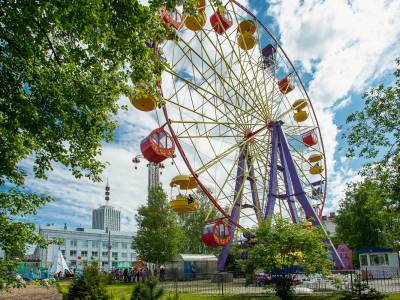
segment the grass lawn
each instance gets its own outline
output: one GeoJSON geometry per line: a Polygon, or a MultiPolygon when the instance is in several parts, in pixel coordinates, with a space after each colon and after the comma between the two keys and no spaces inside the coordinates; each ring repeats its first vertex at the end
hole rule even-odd
{"type": "MultiPolygon", "coordinates": [[[[279,298],[274,296],[246,296],[242,295],[234,296],[210,296],[206,295],[186,294],[180,294],[180,299],[183,300],[254,300],[268,299],[271,300],[279,300],[279,298]]],[[[116,283],[118,284],[108,285],[107,289],[112,299],[124,299],[129,300],[134,286],[133,284],[116,283]]],[[[307,295],[305,296],[299,296],[299,299],[304,300],[308,299],[313,300],[338,300],[338,295],[320,296],[315,296],[307,295]]],[[[69,286],[71,283],[71,281],[61,281],[57,283],[57,287],[61,294],[65,295],[68,291],[69,286]]],[[[389,294],[389,297],[385,298],[385,300],[400,300],[400,294],[389,294]]],[[[163,299],[166,299],[169,293],[168,291],[163,299]]]]}

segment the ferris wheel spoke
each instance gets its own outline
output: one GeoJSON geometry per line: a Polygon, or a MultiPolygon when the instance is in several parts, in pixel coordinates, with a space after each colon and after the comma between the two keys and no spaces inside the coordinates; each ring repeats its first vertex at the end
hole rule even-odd
{"type": "MultiPolygon", "coordinates": [[[[262,95],[262,91],[260,90],[260,86],[256,82],[255,86],[258,88],[258,92],[254,94],[254,98],[258,104],[259,107],[263,113],[264,119],[267,120],[269,115],[268,110],[268,105],[266,101],[261,97],[258,97],[258,95],[262,95]]],[[[254,71],[254,64],[257,68],[258,66],[258,62],[254,61],[248,51],[244,51],[245,55],[248,59],[248,60],[253,62],[252,64],[248,64],[250,68],[248,69],[252,71],[254,78],[258,77],[256,73],[254,71]]],[[[242,59],[239,59],[239,62],[242,68],[246,70],[246,71],[242,73],[246,74],[246,75],[249,85],[252,86],[251,83],[255,81],[254,80],[250,80],[248,76],[247,75],[247,71],[245,67],[244,67],[242,63],[242,59]]],[[[232,4],[233,13],[235,17],[237,23],[239,23],[239,21],[237,18],[237,14],[233,5],[232,4]]],[[[260,35],[258,31],[258,25],[257,28],[257,33],[258,39],[260,35]]],[[[264,78],[265,80],[265,73],[261,72],[264,78]]],[[[253,48],[252,53],[253,54],[254,53],[254,49],[259,49],[257,48],[253,48]]],[[[255,87],[253,90],[255,91],[255,87]]],[[[231,45],[232,47],[232,42],[231,45]]],[[[259,42],[258,45],[260,44],[259,42]]]]}
{"type": "MultiPolygon", "coordinates": [[[[166,71],[179,78],[186,83],[191,86],[195,89],[200,90],[203,92],[223,101],[225,100],[223,99],[215,93],[213,93],[206,89],[193,83],[177,73],[172,70],[167,69],[166,71]]],[[[208,98],[203,96],[203,99],[206,99],[210,105],[212,105],[217,108],[212,102],[208,100],[208,98]]],[[[219,112],[227,117],[226,112],[224,112],[219,109],[218,110],[219,112]]],[[[246,113],[246,111],[242,111],[244,110],[238,107],[234,107],[239,110],[246,113]]],[[[235,124],[235,120],[230,119],[231,122],[235,124]]],[[[168,100],[168,102],[173,102],[170,100],[168,100]]],[[[262,122],[262,120],[258,120],[261,122],[262,122]]]]}
{"type": "MultiPolygon", "coordinates": [[[[231,54],[236,52],[234,51],[230,52],[232,53],[226,54],[224,56],[221,44],[219,41],[219,37],[217,37],[219,48],[215,47],[214,48],[224,62],[228,72],[228,78],[231,79],[231,84],[229,88],[235,90],[234,85],[235,87],[235,85],[232,80],[234,76],[239,84],[241,82],[240,78],[236,75],[237,70],[233,70],[231,66],[234,65],[232,61],[233,55],[231,54]],[[229,63],[227,62],[225,58],[227,56],[231,56],[231,62],[229,63]]],[[[246,106],[254,107],[243,97],[240,98],[245,102],[246,106]]],[[[210,41],[213,46],[214,44],[206,33],[205,37],[210,41]]],[[[209,61],[211,61],[211,60],[208,55],[208,51],[205,51],[205,53],[208,57],[209,61]]],[[[254,89],[252,94],[257,95],[257,94],[254,89]]],[[[247,94],[252,98],[255,96],[251,97],[248,93],[246,89],[247,94]]],[[[202,45],[201,41],[203,40],[199,39],[201,45],[202,45]]],[[[237,57],[238,58],[238,62],[240,63],[240,59],[237,57]]],[[[229,41],[230,41],[228,37],[227,39],[229,41]]],[[[225,83],[227,83],[226,80],[225,83]]]]}
{"type": "MultiPolygon", "coordinates": [[[[205,62],[210,70],[213,70],[215,75],[216,75],[221,82],[222,83],[226,83],[231,90],[235,91],[234,87],[228,84],[228,83],[221,74],[219,74],[216,70],[215,66],[210,63],[206,62],[205,62]]],[[[218,93],[215,90],[213,86],[207,81],[207,83],[208,87],[212,89],[213,93],[210,93],[208,90],[198,86],[195,87],[197,88],[201,88],[202,90],[211,94],[215,97],[220,99],[222,103],[224,103],[228,100],[217,96],[218,93]]],[[[192,63],[192,67],[194,67],[198,73],[200,73],[203,78],[205,79],[204,74],[204,72],[200,71],[196,65],[192,63]]],[[[236,109],[240,111],[244,111],[243,109],[236,105],[231,102],[230,105],[235,109],[236,109]]],[[[198,58],[201,58],[201,56],[198,52],[191,48],[190,49],[190,53],[195,53],[198,58]]],[[[192,59],[193,61],[193,58],[189,57],[185,51],[184,54],[188,59],[192,59]]],[[[229,91],[224,87],[225,91],[225,93],[229,93],[229,91]]],[[[182,41],[183,43],[187,45],[183,39],[182,41]]],[[[191,82],[187,80],[188,83],[192,83],[191,82]]],[[[237,96],[241,96],[240,95],[236,93],[237,96]]],[[[208,56],[207,51],[205,54],[208,56]]],[[[220,85],[224,86],[224,84],[220,85]]],[[[180,47],[179,43],[178,46],[180,47]]]]}

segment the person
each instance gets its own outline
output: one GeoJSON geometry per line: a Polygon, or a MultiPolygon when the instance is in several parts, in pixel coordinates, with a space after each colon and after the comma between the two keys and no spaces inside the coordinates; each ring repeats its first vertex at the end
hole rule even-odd
{"type": "Polygon", "coordinates": [[[188,203],[189,205],[193,203],[194,203],[194,198],[192,194],[189,194],[188,197],[188,203]]]}
{"type": "Polygon", "coordinates": [[[161,265],[160,268],[160,281],[164,281],[165,275],[165,269],[163,265],[161,265]]]}
{"type": "Polygon", "coordinates": [[[196,271],[197,271],[193,263],[191,269],[192,274],[192,278],[195,279],[196,277],[196,271]]]}
{"type": "Polygon", "coordinates": [[[126,267],[123,272],[123,279],[125,283],[128,282],[128,270],[126,267]]]}

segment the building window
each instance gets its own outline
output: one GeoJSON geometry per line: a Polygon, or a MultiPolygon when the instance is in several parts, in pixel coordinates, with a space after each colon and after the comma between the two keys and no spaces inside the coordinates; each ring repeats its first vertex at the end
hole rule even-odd
{"type": "Polygon", "coordinates": [[[128,253],[125,252],[121,253],[121,258],[127,258],[127,254],[128,253]]]}
{"type": "Polygon", "coordinates": [[[96,248],[96,250],[99,246],[99,241],[91,241],[92,247],[92,248],[96,248]]]}
{"type": "Polygon", "coordinates": [[[61,252],[64,258],[65,258],[65,250],[61,250],[61,252]]]}
{"type": "Polygon", "coordinates": [[[108,247],[108,241],[102,241],[102,248],[107,249],[108,247]]]}
{"type": "Polygon", "coordinates": [[[118,248],[118,244],[120,243],[117,242],[112,242],[112,248],[117,249],[118,248]]]}
{"type": "Polygon", "coordinates": [[[98,252],[96,251],[92,251],[91,254],[92,259],[99,257],[98,256],[98,252]]]}
{"type": "Polygon", "coordinates": [[[102,257],[108,257],[108,252],[102,252],[102,257]]]}
{"type": "Polygon", "coordinates": [[[77,247],[77,240],[70,240],[70,247],[77,247]]]}
{"type": "Polygon", "coordinates": [[[70,256],[75,257],[77,255],[77,251],[75,250],[70,250],[70,256]]]}
{"type": "Polygon", "coordinates": [[[82,240],[81,239],[80,244],[82,248],[87,248],[88,246],[88,240],[82,240]]]}
{"type": "Polygon", "coordinates": [[[76,265],[76,261],[75,260],[71,260],[70,263],[70,264],[71,267],[75,267],[76,265]]]}
{"type": "Polygon", "coordinates": [[[361,266],[368,266],[368,264],[367,255],[360,255],[361,259],[361,266]]]}
{"type": "Polygon", "coordinates": [[[384,254],[377,254],[375,255],[370,255],[370,265],[373,266],[385,265],[389,263],[386,263],[385,256],[384,254]]]}
{"type": "Polygon", "coordinates": [[[87,257],[87,251],[81,251],[81,256],[83,257],[87,257]]]}
{"type": "Polygon", "coordinates": [[[133,251],[131,254],[131,260],[134,261],[136,260],[136,255],[133,251]]]}
{"type": "Polygon", "coordinates": [[[127,249],[128,247],[128,243],[126,242],[122,242],[121,245],[122,250],[123,249],[127,249]]]}
{"type": "Polygon", "coordinates": [[[114,259],[118,259],[118,252],[112,252],[112,256],[114,259]]]}

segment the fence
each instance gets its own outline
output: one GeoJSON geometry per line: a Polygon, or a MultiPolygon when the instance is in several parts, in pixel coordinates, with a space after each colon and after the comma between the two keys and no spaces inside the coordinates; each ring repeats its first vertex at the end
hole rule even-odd
{"type": "MultiPolygon", "coordinates": [[[[246,280],[245,274],[233,273],[216,273],[212,274],[194,274],[192,278],[178,279],[178,275],[160,283],[167,290],[179,293],[187,293],[211,295],[255,295],[260,294],[273,293],[273,289],[271,285],[276,277],[272,277],[268,274],[259,274],[252,281],[246,280]]],[[[332,293],[352,289],[358,280],[383,293],[391,293],[400,292],[400,279],[398,270],[393,269],[377,270],[361,270],[332,271],[332,274],[328,276],[315,275],[307,276],[303,274],[296,274],[294,290],[299,294],[318,293],[332,293]]]]}

